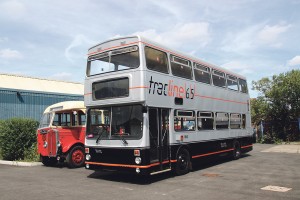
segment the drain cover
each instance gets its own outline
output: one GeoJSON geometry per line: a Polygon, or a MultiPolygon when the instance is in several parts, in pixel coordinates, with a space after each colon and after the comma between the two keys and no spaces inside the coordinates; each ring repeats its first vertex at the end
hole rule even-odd
{"type": "Polygon", "coordinates": [[[286,192],[292,189],[293,188],[282,187],[278,186],[274,186],[270,185],[262,188],[260,189],[270,191],[281,192],[286,192]]]}

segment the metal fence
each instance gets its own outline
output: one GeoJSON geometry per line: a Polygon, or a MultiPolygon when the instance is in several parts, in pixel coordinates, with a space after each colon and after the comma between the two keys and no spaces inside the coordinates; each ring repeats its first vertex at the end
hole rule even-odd
{"type": "Polygon", "coordinates": [[[299,141],[300,139],[300,117],[299,119],[291,121],[288,126],[283,127],[278,125],[278,123],[274,122],[263,121],[258,125],[254,127],[254,133],[256,136],[257,140],[261,140],[264,138],[268,137],[275,138],[283,140],[287,142],[294,141],[299,141]]]}

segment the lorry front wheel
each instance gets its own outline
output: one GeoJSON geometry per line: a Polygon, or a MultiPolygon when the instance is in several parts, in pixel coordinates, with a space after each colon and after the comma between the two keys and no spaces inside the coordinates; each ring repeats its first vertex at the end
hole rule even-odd
{"type": "Polygon", "coordinates": [[[67,163],[70,168],[75,168],[82,167],[84,164],[85,159],[84,158],[84,148],[81,146],[74,146],[69,152],[66,159],[67,163]]]}

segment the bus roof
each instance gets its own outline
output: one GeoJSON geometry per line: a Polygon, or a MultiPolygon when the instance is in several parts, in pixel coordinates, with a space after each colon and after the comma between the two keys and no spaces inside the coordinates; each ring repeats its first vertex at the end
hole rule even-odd
{"type": "Polygon", "coordinates": [[[44,113],[47,113],[52,111],[56,111],[71,110],[81,110],[85,112],[85,110],[84,101],[63,101],[65,102],[60,102],[49,106],[45,109],[44,113]]]}
{"type": "Polygon", "coordinates": [[[233,75],[246,80],[246,77],[236,73],[217,66],[204,61],[200,59],[182,52],[174,50],[170,48],[153,41],[150,40],[144,37],[137,35],[133,35],[135,36],[121,37],[117,38],[113,38],[104,42],[98,44],[94,46],[89,49],[89,55],[91,54],[103,52],[116,48],[129,45],[140,42],[146,45],[163,51],[186,59],[191,61],[195,63],[201,64],[216,70],[224,72],[227,74],[233,75]],[[95,48],[104,44],[116,41],[118,40],[128,40],[132,41],[130,43],[126,43],[122,44],[122,43],[118,46],[111,47],[106,49],[96,50],[96,52],[95,53],[95,48]],[[132,42],[133,41],[137,41],[136,42],[132,42]]]}

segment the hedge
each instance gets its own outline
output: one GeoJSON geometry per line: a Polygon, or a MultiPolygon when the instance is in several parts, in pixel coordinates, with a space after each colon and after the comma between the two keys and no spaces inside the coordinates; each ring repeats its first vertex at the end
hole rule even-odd
{"type": "Polygon", "coordinates": [[[0,149],[1,157],[6,160],[23,160],[26,153],[27,152],[34,147],[37,141],[36,138],[36,130],[38,125],[37,121],[31,119],[17,118],[11,118],[11,119],[0,121],[0,149]]]}

